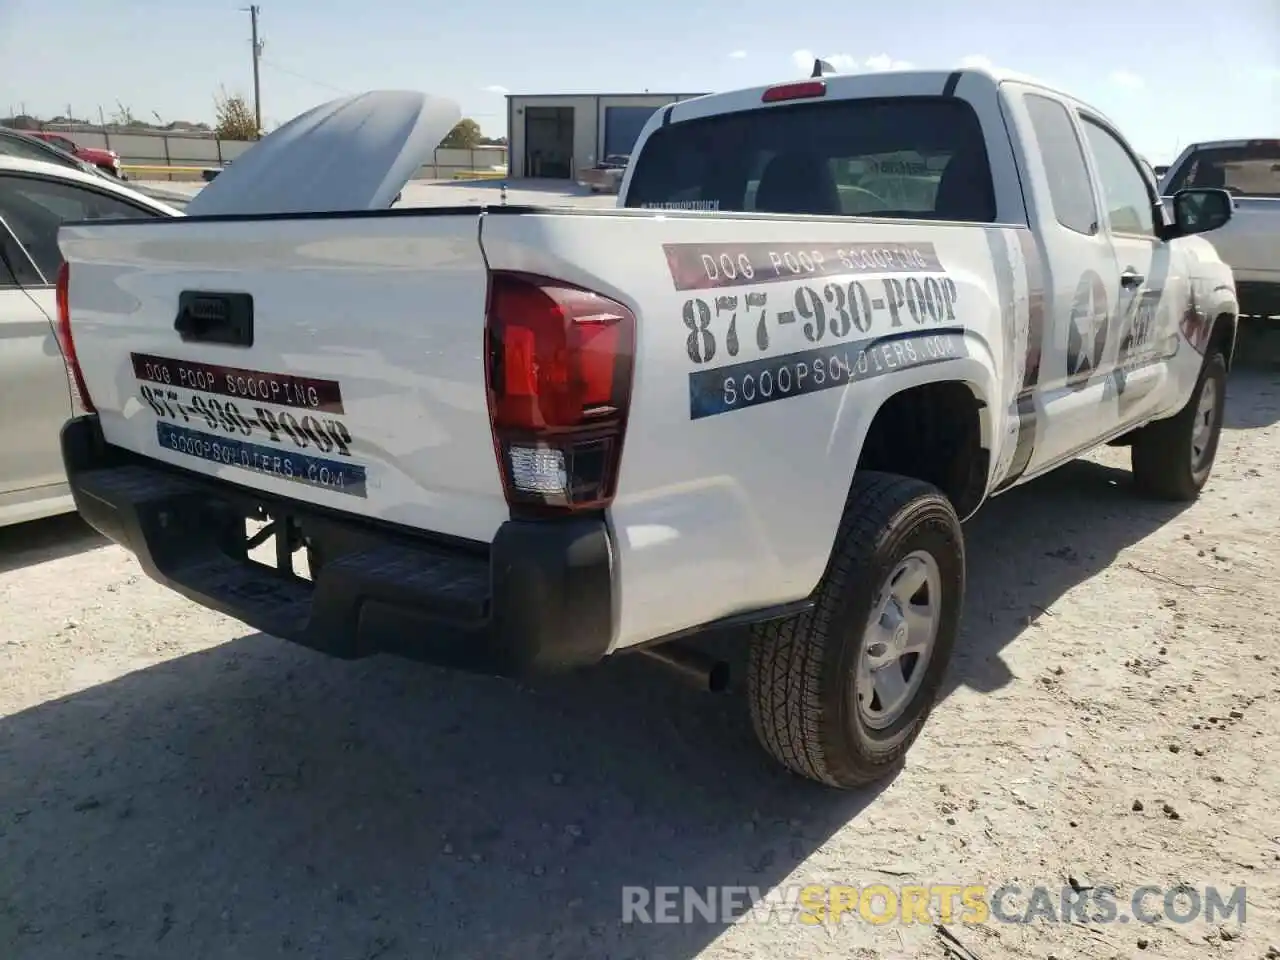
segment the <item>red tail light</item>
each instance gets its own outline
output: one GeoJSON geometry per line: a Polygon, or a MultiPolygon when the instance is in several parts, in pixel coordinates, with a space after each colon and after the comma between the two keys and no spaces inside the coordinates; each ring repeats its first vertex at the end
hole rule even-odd
{"type": "Polygon", "coordinates": [[[79,411],[94,413],[96,409],[93,404],[85,383],[77,357],[71,331],[69,303],[69,265],[63,262],[59,269],[56,281],[56,301],[57,317],[55,327],[55,334],[65,363],[74,406],[79,411]]]}
{"type": "Polygon", "coordinates": [[[762,102],[767,103],[799,99],[824,97],[826,92],[826,85],[824,81],[818,80],[810,80],[771,87],[765,90],[762,96],[762,102]]]}
{"type": "Polygon", "coordinates": [[[491,275],[486,325],[486,377],[494,443],[509,504],[575,510],[605,508],[614,497],[630,399],[635,347],[635,316],[627,307],[594,292],[558,281],[526,274],[497,271],[491,275]]]}

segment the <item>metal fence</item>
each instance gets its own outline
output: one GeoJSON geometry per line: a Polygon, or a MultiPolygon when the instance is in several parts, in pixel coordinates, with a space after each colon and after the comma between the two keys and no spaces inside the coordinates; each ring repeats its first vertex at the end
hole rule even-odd
{"type": "MultiPolygon", "coordinates": [[[[72,126],[47,123],[39,125],[41,130],[63,136],[82,147],[115,150],[130,175],[142,179],[201,179],[201,170],[220,167],[239,156],[254,145],[254,141],[222,140],[210,133],[139,130],[103,127],[72,126]]],[[[420,169],[417,179],[444,179],[498,175],[507,171],[507,150],[505,146],[478,146],[470,149],[436,148],[430,161],[420,169]]]]}

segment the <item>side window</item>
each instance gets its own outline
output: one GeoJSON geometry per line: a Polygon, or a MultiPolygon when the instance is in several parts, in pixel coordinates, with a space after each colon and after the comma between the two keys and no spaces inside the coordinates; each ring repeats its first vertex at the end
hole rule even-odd
{"type": "Polygon", "coordinates": [[[1122,143],[1109,131],[1087,118],[1082,118],[1085,133],[1096,162],[1112,232],[1153,236],[1155,231],[1153,201],[1146,180],[1137,164],[1122,143]]]}
{"type": "Polygon", "coordinates": [[[0,290],[22,287],[35,287],[44,285],[45,281],[25,251],[19,244],[2,219],[0,219],[0,290]]]}
{"type": "Polygon", "coordinates": [[[64,222],[85,220],[154,217],[153,213],[102,193],[70,183],[19,176],[1,176],[0,181],[0,216],[47,280],[51,283],[63,261],[57,242],[58,227],[64,222]]]}
{"type": "Polygon", "coordinates": [[[1066,108],[1060,102],[1040,95],[1025,94],[1024,102],[1032,123],[1036,141],[1045,167],[1055,217],[1063,227],[1082,234],[1093,235],[1098,231],[1097,206],[1082,147],[1066,108]]]}

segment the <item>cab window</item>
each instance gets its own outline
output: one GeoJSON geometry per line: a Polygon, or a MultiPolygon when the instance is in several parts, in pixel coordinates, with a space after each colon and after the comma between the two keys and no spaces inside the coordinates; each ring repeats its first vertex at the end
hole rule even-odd
{"type": "Polygon", "coordinates": [[[924,219],[990,223],[996,219],[995,196],[982,128],[971,106],[958,98],[898,97],[884,100],[852,99],[823,102],[804,101],[670,123],[651,134],[634,158],[635,168],[625,200],[626,207],[659,207],[744,212],[924,219]]]}
{"type": "Polygon", "coordinates": [[[1115,233],[1153,236],[1155,232],[1154,201],[1147,180],[1138,164],[1128,150],[1109,130],[1086,117],[1082,117],[1082,125],[1097,167],[1111,231],[1115,233]]]}
{"type": "Polygon", "coordinates": [[[1023,100],[1031,122],[1037,147],[1045,169],[1055,219],[1065,228],[1084,235],[1095,235],[1099,226],[1096,200],[1082,146],[1067,109],[1059,101],[1037,94],[1026,94],[1023,100]]]}
{"type": "Polygon", "coordinates": [[[1166,192],[1171,195],[1186,188],[1212,188],[1225,189],[1236,196],[1280,199],[1280,140],[1259,140],[1237,145],[1205,147],[1194,151],[1175,173],[1166,192]]]}

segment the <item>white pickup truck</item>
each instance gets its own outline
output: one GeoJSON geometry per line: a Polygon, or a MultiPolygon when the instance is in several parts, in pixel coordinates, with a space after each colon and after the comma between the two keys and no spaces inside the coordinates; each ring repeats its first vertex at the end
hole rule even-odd
{"type": "Polygon", "coordinates": [[[1235,210],[1230,224],[1213,234],[1212,242],[1221,257],[1233,270],[1241,314],[1265,317],[1280,316],[1280,138],[1195,143],[1187,147],[1169,168],[1161,182],[1161,193],[1169,197],[1186,188],[1224,188],[1232,195],[1235,210]]]}
{"type": "Polygon", "coordinates": [[[330,106],[348,136],[268,138],[206,189],[232,188],[239,168],[255,162],[277,180],[196,198],[182,220],[75,223],[62,228],[58,331],[83,413],[63,430],[64,458],[79,510],[94,527],[134,552],[152,578],[258,629],[343,658],[385,652],[511,677],[575,667],[640,650],[718,689],[726,672],[688,640],[709,627],[750,627],[747,699],[763,747],[794,772],[846,788],[889,774],[920,731],[939,689],[959,627],[967,573],[962,522],[990,498],[1104,443],[1131,444],[1136,486],[1155,497],[1194,499],[1209,476],[1217,445],[1238,313],[1231,275],[1199,233],[1230,219],[1229,195],[1216,190],[1181,193],[1170,219],[1135,154],[1100,113],[1060,93],[975,70],[826,77],[681,101],[660,111],[642,133],[616,209],[505,207],[384,209],[441,133],[414,118],[434,102],[404,94],[367,95],[330,106]],[[319,151],[333,167],[364,170],[367,198],[344,212],[310,189],[319,151]],[[274,534],[275,568],[250,556],[274,534]]]}

